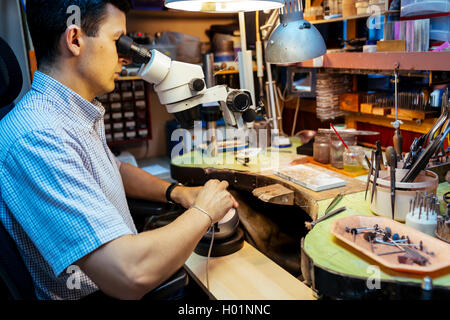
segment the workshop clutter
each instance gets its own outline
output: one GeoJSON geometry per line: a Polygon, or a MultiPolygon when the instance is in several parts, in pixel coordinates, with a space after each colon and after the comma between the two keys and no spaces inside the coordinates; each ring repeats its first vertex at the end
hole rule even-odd
{"type": "Polygon", "coordinates": [[[236,37],[225,34],[217,33],[213,36],[212,47],[214,58],[214,70],[215,72],[223,70],[238,70],[238,63],[236,60],[236,49],[240,48],[235,48],[237,43],[236,41],[236,37]]]}
{"type": "MultiPolygon", "coordinates": [[[[168,46],[175,46],[176,50],[176,60],[179,61],[189,63],[202,63],[201,46],[200,38],[195,36],[185,34],[176,32],[164,32],[160,37],[158,43],[159,45],[168,46]]],[[[174,59],[173,57],[170,58],[174,59]]]]}
{"type": "Polygon", "coordinates": [[[330,120],[345,114],[339,108],[339,95],[349,91],[351,86],[350,78],[346,75],[338,74],[334,74],[325,72],[323,73],[317,73],[316,78],[316,92],[317,110],[316,108],[317,118],[323,121],[330,120]]]}
{"type": "Polygon", "coordinates": [[[247,167],[250,165],[259,167],[261,169],[278,168],[280,159],[279,160],[280,150],[272,151],[273,140],[278,137],[278,131],[272,130],[266,127],[257,127],[245,130],[231,127],[217,126],[214,130],[203,125],[201,121],[194,121],[194,128],[188,129],[181,128],[173,121],[168,123],[167,129],[168,147],[168,154],[172,160],[180,155],[184,164],[208,164],[237,166],[242,169],[242,166],[247,167]],[[214,135],[210,134],[214,131],[214,135]]]}
{"type": "Polygon", "coordinates": [[[446,242],[450,243],[450,192],[448,192],[444,194],[443,199],[446,205],[446,214],[444,215],[440,215],[437,217],[436,234],[435,232],[436,237],[446,242]]]}
{"type": "MultiPolygon", "coordinates": [[[[438,116],[441,98],[442,94],[438,90],[432,91],[425,88],[423,91],[406,91],[398,93],[398,117],[403,120],[408,120],[412,121],[416,119],[424,120],[430,118],[438,116]]],[[[366,93],[351,93],[341,95],[341,102],[340,106],[341,110],[371,114],[381,116],[395,117],[395,97],[393,94],[380,92],[370,92],[366,93]]]]}
{"type": "Polygon", "coordinates": [[[391,184],[390,180],[391,174],[390,170],[380,170],[378,178],[374,181],[377,187],[373,188],[373,182],[375,178],[375,173],[370,177],[369,190],[372,190],[374,196],[367,197],[371,211],[378,215],[392,218],[392,210],[394,219],[403,222],[406,220],[406,216],[410,210],[410,200],[414,200],[417,191],[425,191],[429,194],[435,194],[439,183],[439,180],[437,174],[431,171],[421,171],[420,173],[414,182],[400,182],[409,170],[397,168],[395,171],[395,193],[394,210],[391,209],[391,184]]]}
{"type": "Polygon", "coordinates": [[[424,52],[428,51],[430,40],[430,19],[419,19],[417,20],[412,20],[388,22],[385,24],[384,41],[379,41],[377,45],[377,52],[388,51],[424,52]]]}
{"type": "Polygon", "coordinates": [[[449,245],[444,242],[409,227],[403,224],[385,218],[379,217],[361,216],[355,215],[334,220],[331,228],[331,232],[336,238],[388,268],[399,271],[415,273],[427,273],[434,272],[441,269],[446,268],[450,265],[450,255],[449,245]]]}
{"type": "Polygon", "coordinates": [[[406,217],[406,225],[425,233],[431,236],[435,235],[437,224],[437,218],[440,212],[440,205],[439,201],[438,196],[432,194],[430,195],[426,192],[417,192],[415,198],[410,200],[410,209],[406,217]]]}
{"type": "Polygon", "coordinates": [[[434,14],[450,12],[450,0],[401,0],[401,16],[404,17],[417,16],[419,15],[434,14]]]}

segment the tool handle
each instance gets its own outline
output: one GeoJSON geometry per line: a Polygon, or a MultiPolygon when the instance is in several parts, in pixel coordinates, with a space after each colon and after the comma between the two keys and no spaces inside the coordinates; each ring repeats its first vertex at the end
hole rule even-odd
{"type": "MultiPolygon", "coordinates": [[[[396,169],[397,165],[397,154],[395,150],[393,150],[389,156],[389,162],[390,166],[392,169],[396,169]]],[[[394,171],[395,173],[395,170],[394,171]]]]}
{"type": "Polygon", "coordinates": [[[383,155],[381,147],[381,143],[378,139],[378,141],[376,141],[376,153],[375,170],[384,170],[386,169],[384,165],[383,155]]]}
{"type": "Polygon", "coordinates": [[[385,151],[386,159],[389,165],[391,165],[390,163],[392,154],[395,152],[396,152],[394,148],[392,146],[388,146],[385,151]]]}
{"type": "Polygon", "coordinates": [[[396,129],[395,132],[393,139],[393,142],[395,151],[400,158],[401,158],[402,152],[403,138],[401,134],[399,129],[396,129]]]}

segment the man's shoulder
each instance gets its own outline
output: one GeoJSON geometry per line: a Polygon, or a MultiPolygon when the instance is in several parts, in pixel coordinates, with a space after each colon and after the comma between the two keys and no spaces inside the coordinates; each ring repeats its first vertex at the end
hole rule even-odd
{"type": "Polygon", "coordinates": [[[35,132],[45,130],[53,130],[57,131],[62,125],[60,119],[61,117],[55,112],[53,107],[55,103],[50,97],[42,94],[31,89],[13,108],[0,122],[0,153],[3,153],[8,150],[20,139],[35,132]]]}

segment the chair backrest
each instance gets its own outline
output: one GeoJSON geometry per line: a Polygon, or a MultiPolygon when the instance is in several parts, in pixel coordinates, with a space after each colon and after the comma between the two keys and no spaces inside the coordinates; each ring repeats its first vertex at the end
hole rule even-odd
{"type": "MultiPolygon", "coordinates": [[[[0,222],[0,297],[6,297],[13,300],[32,300],[36,299],[33,282],[29,273],[22,259],[15,243],[4,227],[0,222]]],[[[12,103],[20,93],[23,83],[22,73],[18,62],[12,50],[6,41],[0,37],[0,118],[12,107],[12,103]]]]}
{"type": "Polygon", "coordinates": [[[31,277],[22,259],[15,243],[4,227],[0,222],[0,289],[5,291],[1,293],[1,296],[5,296],[12,300],[35,300],[36,298],[33,282],[31,277]]]}
{"type": "Polygon", "coordinates": [[[20,93],[23,85],[23,79],[21,69],[16,57],[13,51],[6,41],[0,36],[0,108],[10,106],[20,93]]]}

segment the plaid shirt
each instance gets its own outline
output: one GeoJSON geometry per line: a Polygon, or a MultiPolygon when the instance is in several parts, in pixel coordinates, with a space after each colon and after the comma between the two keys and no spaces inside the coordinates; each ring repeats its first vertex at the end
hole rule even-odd
{"type": "Polygon", "coordinates": [[[128,208],[122,181],[118,168],[119,164],[109,149],[105,140],[103,117],[105,110],[98,101],[89,102],[51,77],[37,71],[34,76],[32,88],[5,118],[0,123],[0,220],[15,242],[32,277],[38,299],[77,299],[98,290],[97,286],[80,270],[73,263],[108,242],[124,235],[137,233],[128,208]]]}

